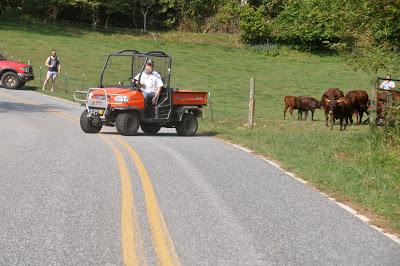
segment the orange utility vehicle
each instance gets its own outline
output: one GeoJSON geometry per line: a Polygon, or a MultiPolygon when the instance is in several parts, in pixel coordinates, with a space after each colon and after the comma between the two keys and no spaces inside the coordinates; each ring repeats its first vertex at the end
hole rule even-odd
{"type": "Polygon", "coordinates": [[[170,87],[171,76],[172,58],[166,54],[158,51],[146,52],[139,52],[135,50],[126,50],[111,54],[107,57],[100,76],[100,85],[96,88],[91,88],[86,91],[75,91],[74,100],[84,102],[86,107],[81,116],[80,123],[82,130],[87,133],[98,133],[103,126],[115,126],[120,135],[136,135],[140,127],[145,134],[156,134],[162,127],[175,128],[179,136],[192,136],[197,132],[198,126],[197,118],[202,115],[202,107],[207,106],[208,92],[181,90],[170,87]],[[164,86],[155,104],[145,103],[143,94],[139,85],[141,76],[149,59],[154,62],[154,68],[161,76],[164,86]],[[125,86],[123,80],[128,81],[125,86]]]}

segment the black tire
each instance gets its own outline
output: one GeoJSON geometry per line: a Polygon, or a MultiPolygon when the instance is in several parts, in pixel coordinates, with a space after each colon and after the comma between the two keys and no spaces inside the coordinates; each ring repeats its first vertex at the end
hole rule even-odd
{"type": "Polygon", "coordinates": [[[86,115],[88,115],[88,111],[86,110],[84,110],[81,115],[80,120],[80,125],[82,130],[86,133],[97,133],[101,130],[102,126],[103,125],[97,125],[92,123],[92,119],[91,118],[86,115]]]}
{"type": "Polygon", "coordinates": [[[18,76],[15,72],[10,72],[7,72],[2,75],[1,80],[2,86],[6,88],[7,89],[16,89],[20,88],[23,84],[20,80],[18,76]]]}
{"type": "Polygon", "coordinates": [[[154,135],[159,132],[159,131],[161,128],[162,127],[154,123],[148,123],[142,122],[140,125],[140,126],[142,130],[145,134],[154,135]]]}
{"type": "Polygon", "coordinates": [[[198,128],[198,124],[197,117],[194,115],[190,113],[186,113],[188,114],[184,114],[181,121],[176,124],[176,131],[179,136],[192,136],[196,134],[198,128]]]}
{"type": "Polygon", "coordinates": [[[138,113],[134,112],[126,112],[122,113],[119,113],[116,118],[116,128],[118,133],[122,135],[131,136],[136,135],[139,128],[140,120],[138,113]]]}

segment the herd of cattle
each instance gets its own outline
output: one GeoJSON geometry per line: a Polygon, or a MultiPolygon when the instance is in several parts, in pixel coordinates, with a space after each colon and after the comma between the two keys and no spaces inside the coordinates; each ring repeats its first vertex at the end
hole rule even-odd
{"type": "MultiPolygon", "coordinates": [[[[330,118],[332,122],[331,125],[331,130],[336,120],[340,120],[340,130],[345,129],[348,123],[353,123],[353,115],[357,115],[357,123],[361,125],[364,112],[369,116],[370,106],[370,100],[368,94],[363,90],[355,90],[347,92],[345,96],[343,91],[337,88],[331,88],[324,92],[320,101],[308,96],[284,96],[284,118],[285,120],[287,110],[293,116],[293,110],[298,110],[298,120],[307,120],[308,112],[311,111],[313,120],[315,109],[323,109],[325,114],[325,125],[328,126],[328,119],[330,118]]],[[[384,92],[377,94],[377,105],[378,117],[383,109],[383,103],[387,96],[384,92]]],[[[393,92],[393,101],[400,102],[400,92],[393,92]]]]}

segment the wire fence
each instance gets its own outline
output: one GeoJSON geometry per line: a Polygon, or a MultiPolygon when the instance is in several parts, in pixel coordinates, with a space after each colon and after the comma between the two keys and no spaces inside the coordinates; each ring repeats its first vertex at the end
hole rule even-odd
{"type": "MultiPolygon", "coordinates": [[[[70,100],[74,100],[74,91],[85,91],[89,88],[98,87],[98,76],[94,76],[94,73],[76,72],[72,74],[63,71],[57,76],[54,88],[54,95],[70,100]]],[[[47,68],[44,64],[44,61],[32,60],[29,58],[20,58],[15,56],[4,48],[0,43],[0,53],[9,60],[17,61],[26,63],[31,66],[32,66],[35,78],[25,84],[25,89],[41,91],[48,72],[47,68]]],[[[208,105],[204,109],[203,118],[209,119],[212,124],[216,123],[215,121],[216,117],[215,110],[213,110],[213,101],[216,96],[209,93],[208,96],[208,105]]],[[[50,90],[52,85],[50,80],[45,88],[45,93],[51,93],[50,90]]],[[[225,106],[224,104],[222,112],[225,113],[225,106]]]]}
{"type": "Polygon", "coordinates": [[[252,51],[256,53],[260,53],[268,55],[272,55],[274,56],[279,54],[279,44],[277,43],[267,41],[267,43],[261,44],[248,45],[248,48],[252,51]]]}
{"type": "MultiPolygon", "coordinates": [[[[97,86],[96,79],[92,77],[89,79],[87,74],[83,72],[71,74],[63,71],[59,73],[55,81],[54,90],[58,93],[63,95],[61,96],[69,99],[73,99],[74,91],[79,90],[85,90],[88,88],[97,86]]],[[[34,80],[26,83],[25,88],[33,90],[42,90],[48,71],[42,62],[32,60],[29,58],[24,58],[18,57],[14,55],[6,49],[6,47],[0,44],[0,54],[4,57],[9,60],[21,62],[26,63],[31,66],[32,66],[34,74],[34,80]]],[[[49,80],[46,87],[46,91],[50,91],[53,81],[49,80]]]]}

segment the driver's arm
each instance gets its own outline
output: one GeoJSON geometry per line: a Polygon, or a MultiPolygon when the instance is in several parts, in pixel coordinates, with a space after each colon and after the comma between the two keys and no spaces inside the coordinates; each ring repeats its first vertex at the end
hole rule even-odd
{"type": "Polygon", "coordinates": [[[140,73],[138,74],[133,78],[131,82],[133,86],[141,87],[139,83],[138,84],[139,79],[140,73]]]}

